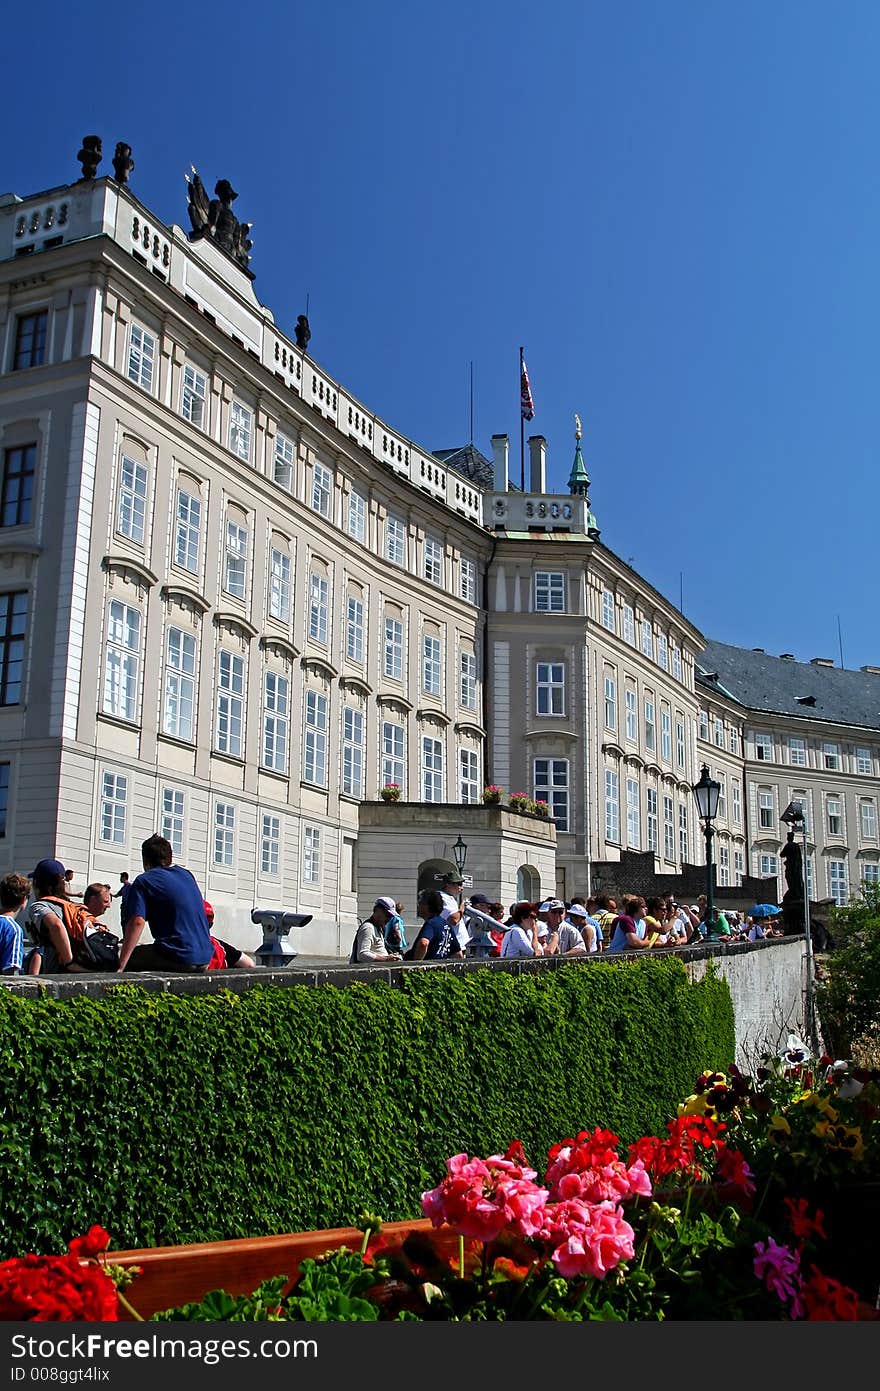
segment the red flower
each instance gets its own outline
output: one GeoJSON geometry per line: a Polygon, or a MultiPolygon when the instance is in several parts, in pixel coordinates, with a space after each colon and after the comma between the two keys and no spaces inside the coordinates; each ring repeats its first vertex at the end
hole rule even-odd
{"type": "Polygon", "coordinates": [[[809,1279],[804,1282],[801,1291],[801,1298],[806,1310],[806,1318],[810,1321],[831,1321],[854,1320],[858,1318],[858,1297],[855,1291],[832,1278],[824,1276],[814,1264],[809,1279]]]}
{"type": "Polygon", "coordinates": [[[718,1182],[732,1187],[736,1192],[744,1197],[750,1197],[756,1191],[752,1173],[741,1152],[725,1147],[718,1155],[715,1177],[718,1182]]]}
{"type": "Polygon", "coordinates": [[[117,1321],[118,1305],[116,1287],[108,1275],[95,1263],[83,1264],[75,1255],[57,1256],[29,1255],[0,1263],[0,1320],[31,1321],[117,1321]]]}
{"type": "Polygon", "coordinates": [[[85,1235],[72,1239],[69,1244],[70,1254],[81,1259],[93,1259],[108,1249],[110,1242],[109,1234],[99,1225],[93,1225],[85,1235]]]}
{"type": "Polygon", "coordinates": [[[794,1199],[786,1197],[784,1201],[789,1213],[789,1221],[793,1235],[798,1243],[802,1245],[817,1236],[824,1240],[828,1240],[822,1225],[823,1213],[817,1208],[814,1219],[808,1216],[808,1201],[804,1198],[794,1199]]]}

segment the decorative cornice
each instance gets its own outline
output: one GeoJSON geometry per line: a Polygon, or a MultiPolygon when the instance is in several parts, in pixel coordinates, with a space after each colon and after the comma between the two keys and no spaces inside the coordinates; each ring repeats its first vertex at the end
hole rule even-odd
{"type": "Polygon", "coordinates": [[[369,697],[373,692],[372,686],[362,678],[344,673],[339,679],[339,683],[342,688],[348,688],[358,691],[366,697],[369,697]]]}
{"type": "Polygon", "coordinates": [[[218,627],[235,628],[249,641],[258,635],[258,629],[241,615],[230,611],[217,611],[214,615],[214,624],[218,627]]]}
{"type": "Polygon", "coordinates": [[[468,733],[482,739],[486,737],[486,732],[484,727],[472,721],[462,720],[454,723],[454,731],[457,733],[468,733]]]}
{"type": "Polygon", "coordinates": [[[379,692],[376,697],[377,705],[394,705],[409,713],[413,711],[413,704],[401,694],[390,693],[386,692],[379,692]]]}
{"type": "Polygon", "coordinates": [[[124,578],[129,573],[150,589],[158,583],[158,577],[141,560],[119,553],[107,553],[102,560],[102,566],[106,571],[120,573],[124,578]]]}
{"type": "Polygon", "coordinates": [[[166,583],[161,586],[160,594],[163,599],[177,600],[190,605],[204,614],[211,608],[210,602],[199,592],[186,586],[170,583],[166,583]]]}
{"type": "Polygon", "coordinates": [[[312,668],[327,676],[330,680],[335,680],[339,674],[337,669],[325,658],[318,655],[307,654],[301,656],[301,664],[303,668],[312,668]]]}
{"type": "Polygon", "coordinates": [[[300,652],[289,639],[281,635],[264,632],[260,638],[260,647],[264,650],[273,648],[285,655],[292,663],[300,657],[300,652]]]}
{"type": "Polygon", "coordinates": [[[416,712],[417,719],[422,720],[430,720],[447,727],[451,722],[451,717],[440,708],[423,706],[418,708],[416,712]]]}
{"type": "Polygon", "coordinates": [[[547,725],[525,730],[524,739],[546,739],[550,740],[558,738],[576,742],[580,736],[569,728],[556,726],[548,722],[547,725]]]}

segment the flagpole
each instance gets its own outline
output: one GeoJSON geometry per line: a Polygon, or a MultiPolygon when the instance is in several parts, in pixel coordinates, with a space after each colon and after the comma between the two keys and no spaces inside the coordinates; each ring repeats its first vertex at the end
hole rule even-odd
{"type": "MultiPolygon", "coordinates": [[[[521,425],[521,491],[525,493],[524,449],[524,417],[521,405],[520,413],[521,425]]],[[[519,365],[520,395],[521,399],[524,362],[524,347],[520,345],[519,354],[519,365]]]]}

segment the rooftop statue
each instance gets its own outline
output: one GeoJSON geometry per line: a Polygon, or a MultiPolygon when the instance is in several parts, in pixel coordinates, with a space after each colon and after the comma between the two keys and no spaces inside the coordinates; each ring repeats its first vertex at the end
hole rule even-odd
{"type": "Polygon", "coordinates": [[[297,317],[295,329],[295,338],[297,346],[302,350],[305,351],[311,336],[310,328],[308,319],[306,315],[302,314],[297,317]]]}
{"type": "Polygon", "coordinates": [[[135,167],[134,161],[131,157],[131,148],[126,142],[117,142],[113,158],[114,176],[117,182],[121,184],[126,184],[131,173],[135,167]]]}
{"type": "Polygon", "coordinates": [[[102,142],[101,137],[94,135],[83,136],[82,147],[76,156],[82,167],[82,180],[95,179],[97,168],[102,159],[102,142]]]}
{"type": "Polygon", "coordinates": [[[215,186],[215,198],[209,199],[205,188],[193,165],[192,176],[185,174],[188,186],[188,210],[193,229],[190,234],[191,242],[210,237],[220,249],[246,270],[253,244],[248,235],[253,224],[240,222],[232,210],[232,203],[238,196],[227,179],[221,179],[215,186]]]}

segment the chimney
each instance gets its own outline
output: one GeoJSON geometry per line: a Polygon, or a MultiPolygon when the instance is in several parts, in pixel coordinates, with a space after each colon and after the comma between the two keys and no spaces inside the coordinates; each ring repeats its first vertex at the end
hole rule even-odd
{"type": "Polygon", "coordinates": [[[880,675],[880,666],[872,665],[862,665],[860,669],[863,673],[875,675],[880,675]]]}
{"type": "Polygon", "coordinates": [[[508,492],[508,469],[509,437],[505,434],[492,435],[491,440],[494,464],[494,492],[499,493],[508,492]]]}
{"type": "Polygon", "coordinates": [[[788,653],[782,653],[779,657],[780,660],[789,661],[794,661],[795,659],[794,654],[788,653]]]}
{"type": "Polygon", "coordinates": [[[810,664],[825,667],[833,668],[835,664],[832,658],[831,659],[820,657],[815,657],[810,660],[810,664]]]}
{"type": "Polygon", "coordinates": [[[756,647],[751,650],[756,653],[764,654],[765,650],[764,648],[756,647]]]}
{"type": "Polygon", "coordinates": [[[546,438],[540,435],[529,436],[528,442],[530,457],[530,492],[534,494],[546,494],[546,438]]]}

